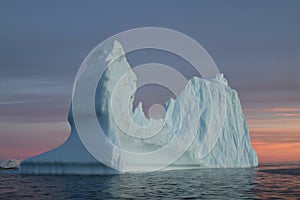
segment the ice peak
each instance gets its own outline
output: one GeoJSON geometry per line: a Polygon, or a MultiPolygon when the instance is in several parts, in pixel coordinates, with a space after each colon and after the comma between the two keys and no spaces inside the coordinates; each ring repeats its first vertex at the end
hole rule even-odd
{"type": "Polygon", "coordinates": [[[211,81],[224,84],[224,85],[228,86],[228,83],[226,79],[223,74],[224,73],[219,73],[207,79],[210,81],[211,81]]]}
{"type": "Polygon", "coordinates": [[[125,53],[123,49],[121,43],[115,40],[114,41],[107,43],[103,48],[103,52],[105,56],[106,54],[106,61],[110,63],[111,62],[120,57],[124,57],[125,55],[125,53]]]}
{"type": "Polygon", "coordinates": [[[120,42],[116,40],[115,39],[112,43],[111,41],[112,50],[121,49],[123,50],[123,48],[120,42]]]}

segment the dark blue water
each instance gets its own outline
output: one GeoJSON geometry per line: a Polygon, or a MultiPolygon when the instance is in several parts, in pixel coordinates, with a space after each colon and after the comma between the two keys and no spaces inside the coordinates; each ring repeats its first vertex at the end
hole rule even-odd
{"type": "Polygon", "coordinates": [[[300,199],[300,165],[294,165],[284,166],[261,166],[255,169],[208,169],[158,172],[141,174],[108,175],[104,176],[75,176],[37,175],[22,175],[7,171],[0,173],[0,199],[18,199],[22,198],[35,199],[138,199],[239,199],[266,199],[270,198],[287,199],[300,199]]]}

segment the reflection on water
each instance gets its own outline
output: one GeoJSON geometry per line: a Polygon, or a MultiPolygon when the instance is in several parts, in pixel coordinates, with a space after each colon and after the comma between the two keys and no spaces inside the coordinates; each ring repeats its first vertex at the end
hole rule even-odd
{"type": "Polygon", "coordinates": [[[285,198],[294,199],[300,199],[300,165],[292,165],[290,166],[266,166],[258,168],[258,172],[255,174],[256,178],[256,182],[255,191],[258,197],[264,197],[281,199],[285,198]]]}
{"type": "Polygon", "coordinates": [[[27,197],[33,199],[43,199],[47,198],[54,199],[59,199],[63,198],[70,199],[124,199],[133,198],[140,199],[147,198],[158,199],[162,198],[166,199],[182,199],[186,198],[191,199],[239,199],[243,198],[250,199],[273,198],[300,198],[300,165],[296,166],[264,166],[254,169],[208,169],[160,172],[141,174],[133,174],[98,176],[46,176],[10,174],[4,173],[0,174],[0,199],[15,199],[27,197]]]}

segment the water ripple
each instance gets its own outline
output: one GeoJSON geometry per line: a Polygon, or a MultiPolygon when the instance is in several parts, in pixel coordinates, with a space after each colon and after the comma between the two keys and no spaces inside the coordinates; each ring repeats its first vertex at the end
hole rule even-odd
{"type": "Polygon", "coordinates": [[[104,176],[82,176],[30,175],[22,175],[15,173],[4,173],[0,174],[0,199],[17,199],[21,198],[30,199],[163,199],[264,199],[275,198],[280,199],[295,199],[300,198],[300,165],[294,166],[261,166],[255,169],[207,169],[176,171],[170,171],[139,174],[108,175],[104,176]]]}

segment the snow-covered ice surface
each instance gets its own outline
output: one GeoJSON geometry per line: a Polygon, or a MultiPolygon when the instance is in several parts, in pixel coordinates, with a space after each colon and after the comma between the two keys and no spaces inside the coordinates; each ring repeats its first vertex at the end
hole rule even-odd
{"type": "MultiPolygon", "coordinates": [[[[150,162],[146,159],[134,160],[123,155],[117,147],[108,151],[112,163],[122,166],[124,172],[139,171],[136,166],[140,167],[142,172],[147,166],[163,163],[172,152],[182,151],[188,145],[188,149],[174,162],[163,169],[210,168],[221,168],[254,167],[258,165],[258,158],[250,143],[249,133],[237,92],[229,87],[227,81],[221,73],[209,79],[194,77],[188,81],[185,87],[177,98],[166,102],[164,119],[148,119],[144,114],[141,103],[133,110],[134,93],[136,89],[137,78],[127,61],[120,43],[115,41],[96,52],[94,61],[89,63],[95,68],[104,64],[109,65],[99,81],[95,97],[96,103],[95,107],[99,123],[109,139],[116,145],[130,152],[143,153],[152,152],[172,143],[169,154],[163,154],[150,162]],[[138,127],[148,127],[152,128],[144,128],[141,132],[138,127]],[[131,136],[140,136],[136,138],[131,136]]],[[[21,163],[20,172],[31,174],[109,174],[121,172],[106,166],[93,157],[82,143],[75,127],[73,115],[71,108],[68,118],[71,128],[71,134],[65,143],[55,149],[25,160],[21,163]]],[[[84,78],[88,81],[94,74],[87,74],[84,78]]],[[[90,113],[83,112],[81,117],[88,118],[90,113]]]]}

